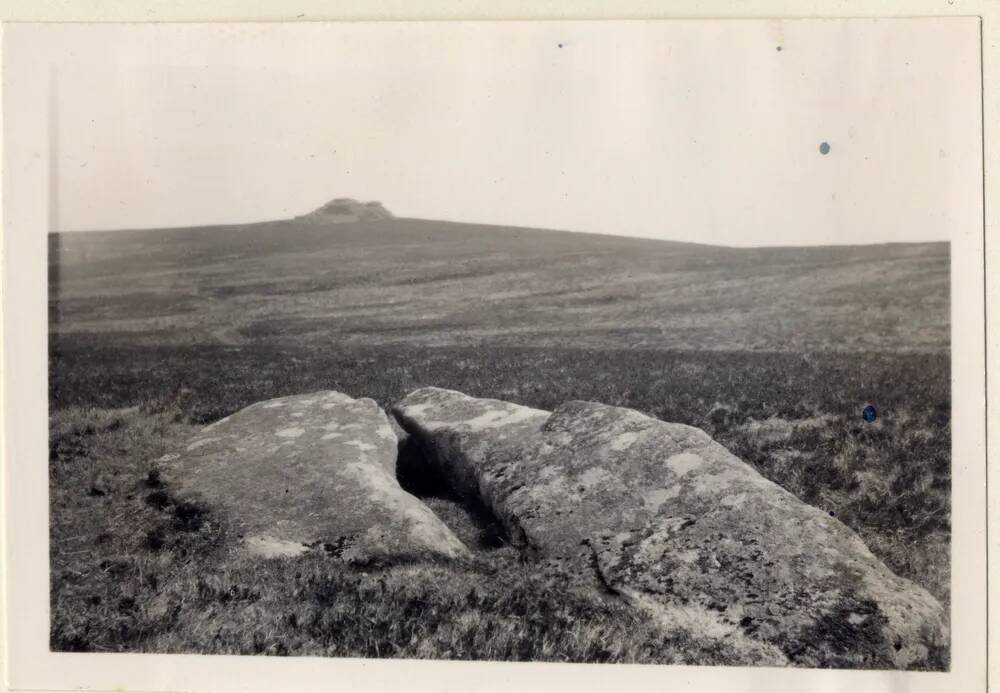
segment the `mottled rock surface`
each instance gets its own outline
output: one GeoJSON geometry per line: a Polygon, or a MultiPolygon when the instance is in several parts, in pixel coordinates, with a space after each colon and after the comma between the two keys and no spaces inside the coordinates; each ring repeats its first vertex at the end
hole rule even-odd
{"type": "Polygon", "coordinates": [[[370,399],[355,400],[338,392],[326,391],[259,402],[205,428],[173,459],[161,463],[164,476],[176,494],[226,514],[251,552],[263,556],[300,555],[311,547],[322,547],[349,562],[394,561],[432,557],[451,558],[467,555],[467,549],[425,504],[399,487],[395,473],[397,438],[384,412],[370,399]]]}
{"type": "Polygon", "coordinates": [[[396,416],[460,493],[478,496],[506,526],[512,538],[542,558],[582,576],[596,572],[607,586],[669,626],[716,637],[749,653],[761,664],[890,668],[938,667],[947,647],[948,629],[943,608],[927,591],[893,574],[848,527],[767,480],[697,428],[663,422],[632,410],[585,402],[568,402],[551,414],[504,402],[471,398],[456,392],[427,387],[410,394],[394,408],[396,416]]]}

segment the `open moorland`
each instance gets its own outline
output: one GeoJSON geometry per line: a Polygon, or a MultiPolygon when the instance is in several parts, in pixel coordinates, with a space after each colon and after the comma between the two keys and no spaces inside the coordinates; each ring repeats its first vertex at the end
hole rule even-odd
{"type": "Polygon", "coordinates": [[[538,570],[498,537],[490,521],[426,478],[400,478],[405,488],[422,497],[477,555],[464,569],[428,563],[370,571],[333,570],[320,557],[255,563],[227,551],[225,519],[170,495],[150,464],[209,423],[261,399],[325,389],[373,399],[386,408],[418,386],[434,385],[546,409],[575,398],[635,408],[660,419],[698,426],[767,477],[852,527],[888,566],[949,604],[950,457],[949,249],[947,244],[738,249],[608,236],[403,219],[328,225],[290,221],[220,227],[50,235],[50,470],[52,647],[59,650],[205,652],[642,662],[741,663],[717,643],[680,638],[611,601],[593,602],[538,570]],[[878,420],[866,423],[860,413],[867,404],[877,407],[878,420]]]}

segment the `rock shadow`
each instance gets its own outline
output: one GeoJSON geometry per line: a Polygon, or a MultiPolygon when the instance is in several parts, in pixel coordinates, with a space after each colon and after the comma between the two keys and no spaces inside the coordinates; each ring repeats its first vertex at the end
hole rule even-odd
{"type": "Polygon", "coordinates": [[[475,548],[482,550],[492,550],[511,545],[511,539],[501,522],[479,498],[466,497],[458,493],[415,436],[403,434],[398,441],[396,471],[397,481],[404,490],[440,509],[443,503],[455,506],[459,513],[437,513],[443,522],[459,536],[473,534],[475,538],[475,548]],[[465,525],[460,527],[455,524],[465,525]]]}

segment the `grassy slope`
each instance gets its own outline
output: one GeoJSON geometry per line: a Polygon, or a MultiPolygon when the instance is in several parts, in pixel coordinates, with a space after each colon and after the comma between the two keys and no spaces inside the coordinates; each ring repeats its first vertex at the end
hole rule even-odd
{"type": "Polygon", "coordinates": [[[660,349],[943,351],[948,347],[948,244],[768,249],[734,249],[605,236],[407,220],[328,226],[287,222],[209,229],[63,235],[52,239],[57,301],[51,312],[63,331],[155,333],[158,340],[241,344],[249,341],[438,344],[573,345],[605,348],[640,347],[660,349]]]}
{"type": "MultiPolygon", "coordinates": [[[[853,526],[888,564],[947,602],[950,468],[947,245],[741,250],[596,236],[398,220],[334,228],[277,223],[239,227],[54,237],[51,314],[53,643],[56,648],[350,654],[588,660],[737,662],[743,656],[681,634],[655,631],[612,602],[595,604],[567,593],[558,576],[539,574],[505,550],[480,546],[476,565],[460,570],[431,565],[334,576],[323,563],[252,565],[227,553],[224,518],[190,512],[148,481],[150,461],[202,424],[262,398],[329,387],[388,404],[414,387],[428,383],[547,408],[574,397],[631,406],[662,418],[701,426],[769,477],[853,526]],[[448,573],[414,599],[413,571],[448,573]],[[863,424],[858,412],[869,401],[881,411],[877,424],[863,424]],[[544,618],[525,622],[547,599],[558,606],[544,618]]],[[[428,501],[474,545],[481,529],[449,498],[428,501]]]]}

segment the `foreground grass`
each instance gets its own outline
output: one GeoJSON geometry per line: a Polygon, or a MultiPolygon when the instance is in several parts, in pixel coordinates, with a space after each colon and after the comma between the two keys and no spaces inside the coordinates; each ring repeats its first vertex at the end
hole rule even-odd
{"type": "Polygon", "coordinates": [[[319,557],[296,562],[250,562],[228,553],[224,519],[175,501],[150,473],[152,460],[180,444],[201,425],[261,399],[328,388],[374,398],[385,407],[415,387],[431,384],[549,409],[568,399],[587,399],[636,408],[663,419],[699,426],[767,476],[844,521],[893,569],[949,604],[950,469],[949,384],[948,355],[825,354],[821,355],[459,348],[278,349],[272,346],[145,348],[104,335],[97,340],[54,341],[51,373],[52,644],[55,649],[181,651],[591,661],[738,663],[742,655],[682,634],[659,631],[612,600],[598,604],[572,592],[561,577],[540,573],[494,542],[480,541],[483,531],[449,498],[428,498],[429,505],[480,555],[468,566],[415,565],[364,572],[346,571],[319,557]],[[878,421],[864,423],[860,411],[868,402],[879,408],[878,421]]]}

